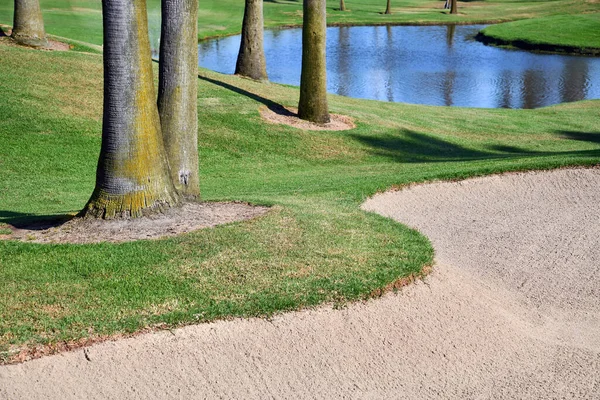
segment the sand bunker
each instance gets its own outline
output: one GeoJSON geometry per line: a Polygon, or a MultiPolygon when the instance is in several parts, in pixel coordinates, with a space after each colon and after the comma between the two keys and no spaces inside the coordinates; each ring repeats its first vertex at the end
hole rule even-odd
{"type": "Polygon", "coordinates": [[[39,359],[24,364],[0,367],[0,398],[211,398],[320,398],[493,399],[600,398],[600,180],[600,169],[575,169],[496,176],[455,183],[434,183],[379,195],[365,203],[364,209],[379,212],[421,230],[432,240],[438,259],[432,275],[396,293],[338,310],[326,308],[280,315],[269,321],[261,319],[222,321],[95,345],[87,349],[39,359]]]}

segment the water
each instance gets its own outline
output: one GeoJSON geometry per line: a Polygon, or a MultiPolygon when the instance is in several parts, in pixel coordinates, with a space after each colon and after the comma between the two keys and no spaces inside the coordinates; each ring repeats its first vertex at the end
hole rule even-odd
{"type": "MultiPolygon", "coordinates": [[[[600,58],[575,56],[540,54],[517,50],[508,50],[484,45],[474,40],[474,36],[484,25],[463,26],[396,26],[364,27],[330,27],[327,31],[327,75],[329,92],[350,97],[419,104],[495,108],[534,108],[578,100],[600,98],[600,58]]],[[[301,65],[301,28],[265,31],[265,49],[269,79],[274,82],[299,85],[301,65]]],[[[223,73],[233,74],[241,37],[234,36],[199,43],[199,65],[223,73]]]]}

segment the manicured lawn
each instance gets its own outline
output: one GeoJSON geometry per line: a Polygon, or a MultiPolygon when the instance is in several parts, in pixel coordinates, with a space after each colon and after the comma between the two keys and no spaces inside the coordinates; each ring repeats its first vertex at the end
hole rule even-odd
{"type": "MultiPolygon", "coordinates": [[[[505,171],[596,164],[600,157],[600,101],[586,101],[533,110],[502,110],[435,107],[377,102],[330,96],[331,111],[354,117],[358,128],[343,132],[307,131],[262,122],[257,109],[272,102],[295,107],[299,89],[282,85],[264,84],[201,70],[199,81],[199,133],[203,200],[237,200],[273,205],[273,211],[259,219],[195,232],[171,239],[120,244],[53,245],[0,241],[0,358],[5,361],[22,349],[134,332],[147,327],[172,326],[235,316],[258,316],[330,302],[337,304],[366,297],[405,276],[418,273],[433,261],[433,250],[425,237],[401,225],[358,209],[364,198],[393,186],[436,179],[453,179],[505,171]]],[[[2,105],[0,109],[0,234],[7,233],[3,223],[75,212],[82,208],[93,190],[96,163],[100,146],[102,102],[102,57],[96,54],[45,52],[0,45],[2,105]]],[[[98,1],[43,1],[45,14],[48,32],[100,45],[98,1]],[[69,23],[81,12],[81,26],[69,23]]],[[[266,3],[270,22],[297,18],[282,12],[283,8],[298,9],[296,2],[266,3]]],[[[223,13],[211,18],[220,26],[227,20],[228,28],[208,33],[225,32],[236,24],[217,2],[205,1],[203,11],[212,4],[223,13]]],[[[545,2],[518,2],[528,14],[545,2]]],[[[8,23],[9,7],[0,6],[0,22],[8,23]]],[[[360,7],[349,0],[346,5],[357,14],[360,7]]],[[[464,3],[466,7],[489,7],[486,3],[464,3]]],[[[505,1],[489,6],[516,7],[505,1]]],[[[375,9],[374,0],[363,3],[375,9]]],[[[570,2],[556,1],[561,8],[570,2]]]]}
{"type": "Polygon", "coordinates": [[[484,36],[500,44],[511,45],[518,47],[553,50],[562,50],[571,52],[590,53],[600,54],[600,13],[577,15],[555,15],[547,17],[530,19],[489,26],[481,31],[484,36]]]}
{"type": "MultiPolygon", "coordinates": [[[[347,0],[346,5],[349,11],[345,12],[338,11],[339,0],[328,0],[328,24],[441,23],[471,23],[508,21],[553,15],[569,15],[600,11],[600,3],[576,0],[530,0],[521,1],[507,0],[459,2],[459,15],[448,15],[443,9],[444,0],[392,0],[393,14],[388,16],[381,13],[385,10],[385,0],[347,0]]],[[[100,0],[40,0],[46,25],[47,31],[54,35],[76,39],[98,45],[102,44],[101,4],[100,0]]],[[[201,0],[200,4],[199,19],[199,38],[232,34],[240,32],[244,4],[243,0],[201,0]]],[[[270,27],[290,25],[300,25],[302,20],[302,2],[298,0],[264,1],[265,26],[270,27]]],[[[148,0],[149,20],[151,28],[151,35],[156,41],[160,32],[160,0],[148,0]]],[[[0,3],[0,24],[12,25],[13,4],[12,0],[0,3]]]]}

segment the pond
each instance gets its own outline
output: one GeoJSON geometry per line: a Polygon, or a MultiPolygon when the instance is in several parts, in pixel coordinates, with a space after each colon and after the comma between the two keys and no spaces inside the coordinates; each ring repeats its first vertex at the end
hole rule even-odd
{"type": "MultiPolygon", "coordinates": [[[[485,45],[473,39],[475,34],[486,25],[450,26],[392,26],[330,27],[327,31],[327,64],[328,92],[351,97],[418,104],[496,108],[536,108],[564,102],[600,98],[600,57],[588,57],[532,53],[527,51],[503,49],[485,45]]],[[[274,82],[299,85],[301,65],[301,29],[265,30],[265,50],[269,79],[274,82]]],[[[223,73],[233,74],[241,36],[233,36],[199,43],[199,65],[223,73]]]]}

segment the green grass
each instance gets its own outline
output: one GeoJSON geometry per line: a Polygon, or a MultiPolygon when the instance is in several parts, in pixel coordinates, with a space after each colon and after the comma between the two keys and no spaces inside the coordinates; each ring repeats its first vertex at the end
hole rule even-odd
{"type": "MultiPolygon", "coordinates": [[[[527,1],[513,0],[479,1],[459,2],[459,15],[450,15],[443,9],[444,0],[392,0],[393,14],[388,16],[381,13],[385,10],[385,0],[349,0],[345,3],[349,11],[345,12],[338,11],[339,0],[327,0],[328,24],[351,24],[462,23],[500,22],[554,15],[571,15],[600,11],[600,4],[596,2],[576,0],[531,0],[527,1]]],[[[98,45],[102,44],[101,2],[97,0],[40,0],[47,32],[57,36],[72,38],[98,45]]],[[[240,32],[244,4],[243,0],[204,0],[200,2],[199,21],[199,38],[227,35],[240,32]]],[[[265,27],[300,25],[302,18],[302,2],[298,0],[276,0],[264,2],[265,27]]],[[[148,0],[149,17],[152,38],[155,43],[159,36],[160,0],[148,0]]],[[[12,25],[13,1],[7,1],[0,3],[0,24],[12,25]]]]}
{"type": "Polygon", "coordinates": [[[512,22],[490,26],[482,30],[482,34],[487,38],[499,44],[510,45],[523,48],[584,53],[591,53],[600,54],[600,13],[572,15],[557,15],[541,18],[537,18],[512,22]]]}
{"type": "MultiPolygon", "coordinates": [[[[199,138],[203,199],[208,200],[236,200],[275,205],[268,215],[255,220],[208,229],[165,240],[115,244],[75,245],[45,245],[0,240],[0,359],[5,361],[22,349],[133,332],[152,326],[173,326],[236,316],[259,316],[330,302],[338,304],[366,297],[402,277],[419,272],[433,261],[433,250],[425,237],[401,225],[358,209],[364,198],[393,186],[438,179],[454,179],[505,171],[596,164],[600,157],[600,101],[586,101],[533,110],[502,110],[435,107],[377,102],[330,96],[331,111],[354,117],[358,128],[344,132],[304,131],[262,122],[257,109],[271,102],[295,107],[298,97],[298,88],[255,82],[202,70],[199,82],[199,138]]],[[[93,189],[96,163],[100,147],[102,103],[102,56],[76,52],[44,52],[0,45],[2,106],[0,112],[0,230],[7,223],[75,212],[83,207],[93,189]]],[[[86,12],[90,29],[67,25],[72,14],[45,20],[50,33],[99,44],[96,30],[97,13],[86,12]]],[[[72,6],[98,7],[98,2],[71,1],[72,6]]],[[[515,2],[529,11],[544,2],[515,2]]],[[[43,2],[44,7],[60,8],[64,1],[43,2]]],[[[1,7],[0,22],[6,22],[6,6],[1,7]]],[[[358,6],[348,1],[348,7],[358,14],[358,6]]],[[[215,23],[229,17],[213,16],[215,23]]],[[[510,2],[491,3],[508,7],[510,2]]]]}

